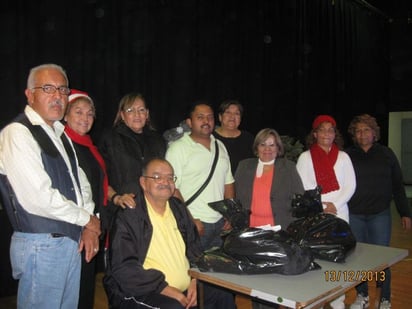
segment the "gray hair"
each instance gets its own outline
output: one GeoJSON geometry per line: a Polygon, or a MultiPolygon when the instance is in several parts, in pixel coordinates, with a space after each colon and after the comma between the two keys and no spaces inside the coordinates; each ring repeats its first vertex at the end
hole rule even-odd
{"type": "Polygon", "coordinates": [[[255,155],[258,155],[258,147],[261,143],[266,141],[270,136],[273,136],[277,147],[278,156],[280,157],[284,155],[284,148],[283,143],[280,136],[277,131],[271,128],[263,128],[265,129],[260,130],[255,137],[253,145],[253,150],[255,155]]]}
{"type": "Polygon", "coordinates": [[[27,82],[27,88],[29,89],[35,87],[35,82],[37,73],[40,71],[48,69],[54,69],[59,71],[64,77],[67,82],[67,87],[69,82],[67,75],[64,69],[60,66],[55,64],[50,63],[48,64],[43,64],[32,68],[30,71],[27,82]]]}

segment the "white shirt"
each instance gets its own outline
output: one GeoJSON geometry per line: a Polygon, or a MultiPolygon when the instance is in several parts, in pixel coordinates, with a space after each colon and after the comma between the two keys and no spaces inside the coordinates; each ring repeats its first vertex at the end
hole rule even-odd
{"type": "Polygon", "coordinates": [[[14,122],[5,127],[0,133],[0,173],[7,175],[7,177],[15,193],[18,201],[27,212],[52,219],[64,221],[81,226],[86,225],[89,221],[94,209],[94,205],[92,198],[91,188],[86,176],[80,168],[78,170],[80,191],[73,175],[70,162],[60,137],[64,132],[64,127],[58,120],[54,124],[54,131],[28,104],[25,109],[25,113],[30,121],[34,125],[41,125],[56,146],[63,158],[69,171],[76,193],[78,204],[65,198],[57,189],[53,188],[50,177],[45,170],[41,156],[41,150],[38,144],[27,127],[22,124],[14,122]]]}
{"type": "MultiPolygon", "coordinates": [[[[325,194],[321,194],[321,198],[322,202],[333,202],[337,210],[337,216],[349,222],[348,202],[354,193],[356,188],[356,178],[353,166],[350,157],[344,152],[340,150],[334,167],[335,174],[340,188],[337,190],[329,192],[325,194]]],[[[296,167],[301,178],[305,190],[314,189],[317,185],[316,177],[311,156],[309,149],[299,156],[296,167]]]]}

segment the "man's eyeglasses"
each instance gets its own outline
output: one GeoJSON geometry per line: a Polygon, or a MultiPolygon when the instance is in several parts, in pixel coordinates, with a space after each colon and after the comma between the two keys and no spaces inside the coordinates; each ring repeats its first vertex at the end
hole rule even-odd
{"type": "Polygon", "coordinates": [[[142,177],[153,179],[155,183],[159,184],[166,180],[166,181],[170,183],[171,182],[176,182],[177,178],[177,176],[173,175],[160,175],[156,174],[152,176],[144,176],[142,177]]]}
{"type": "Polygon", "coordinates": [[[69,87],[65,86],[61,86],[57,87],[53,85],[46,84],[46,85],[30,88],[33,89],[42,89],[43,91],[44,92],[48,94],[53,94],[57,91],[59,91],[60,94],[65,95],[69,95],[71,91],[71,90],[69,87]]]}

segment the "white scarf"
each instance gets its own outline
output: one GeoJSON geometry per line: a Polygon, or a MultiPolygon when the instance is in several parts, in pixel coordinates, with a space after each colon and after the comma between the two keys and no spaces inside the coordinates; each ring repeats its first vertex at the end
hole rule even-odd
{"type": "Polygon", "coordinates": [[[267,162],[264,162],[259,159],[258,158],[258,163],[256,171],[256,177],[260,178],[262,176],[263,172],[264,165],[273,165],[275,161],[275,159],[267,162]]]}

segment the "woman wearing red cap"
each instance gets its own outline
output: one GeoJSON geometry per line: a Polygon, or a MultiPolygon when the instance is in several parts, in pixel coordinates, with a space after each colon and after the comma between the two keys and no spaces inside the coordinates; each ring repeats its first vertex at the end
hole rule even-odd
{"type": "MultiPolygon", "coordinates": [[[[328,115],[318,115],[313,122],[311,131],[307,138],[306,142],[308,150],[302,153],[297,162],[297,168],[298,172],[301,177],[305,190],[313,189],[318,185],[322,187],[321,198],[325,213],[333,214],[349,222],[348,203],[354,192],[356,187],[356,179],[352,163],[348,155],[342,150],[343,140],[336,126],[336,122],[334,118],[328,115]]],[[[330,303],[331,308],[345,309],[344,294],[330,303]]]]}

